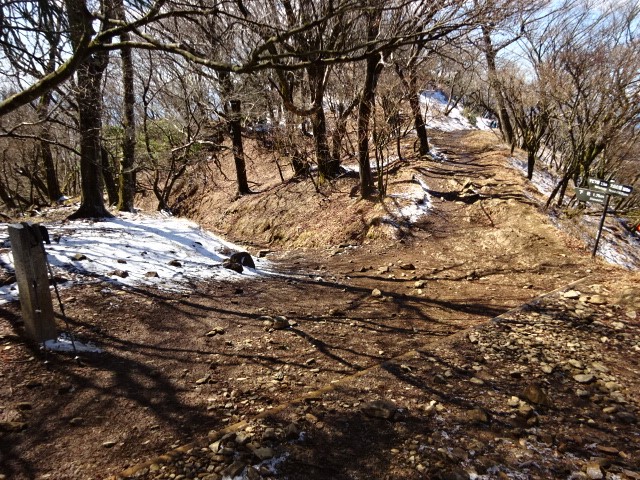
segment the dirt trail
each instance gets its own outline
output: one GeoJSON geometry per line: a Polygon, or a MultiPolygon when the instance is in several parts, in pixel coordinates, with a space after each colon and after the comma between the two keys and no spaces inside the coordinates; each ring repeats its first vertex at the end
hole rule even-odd
{"type": "Polygon", "coordinates": [[[17,306],[2,307],[0,354],[3,360],[0,381],[0,473],[7,478],[108,478],[180,445],[195,442],[198,448],[135,471],[144,478],[219,478],[245,472],[248,478],[468,478],[471,471],[494,478],[522,470],[525,461],[541,465],[528,468],[521,478],[546,478],[584,471],[599,451],[621,478],[636,478],[622,471],[639,471],[637,411],[638,384],[631,379],[637,366],[636,276],[592,260],[582,245],[555,229],[531,199],[532,193],[518,173],[505,167],[507,152],[485,133],[440,134],[434,139],[445,161],[409,161],[390,178],[390,191],[421,176],[432,198],[432,213],[412,229],[400,228],[398,238],[388,237],[387,207],[349,197],[354,179],[344,179],[320,195],[302,183],[278,188],[277,214],[267,206],[272,190],[240,200],[225,211],[209,211],[206,223],[223,225],[233,240],[269,219],[271,234],[251,237],[256,249],[270,247],[269,257],[285,274],[251,282],[199,285],[189,296],[84,285],[66,293],[67,311],[78,337],[98,343],[106,354],[84,358],[82,366],[59,354],[44,367],[42,352],[20,340],[17,306]],[[540,314],[552,329],[556,318],[571,318],[578,329],[588,317],[588,357],[575,359],[577,350],[562,350],[547,359],[539,341],[547,332],[535,330],[540,314]],[[590,417],[605,433],[598,442],[611,450],[592,451],[570,439],[561,419],[590,417]],[[280,211],[296,198],[317,206],[326,222],[308,222],[304,237],[320,239],[295,250],[285,248],[297,224],[317,212],[280,211]],[[630,351],[629,371],[620,372],[607,362],[610,377],[592,378],[583,396],[573,397],[572,375],[589,375],[592,363],[617,358],[630,351]],[[586,277],[576,298],[555,294],[544,310],[523,309],[524,314],[507,313],[547,292],[586,277]],[[540,408],[521,394],[530,384],[540,388],[554,400],[540,408]],[[246,469],[268,458],[283,459],[275,473],[265,466],[246,469]],[[270,416],[275,407],[306,396],[306,400],[270,416]],[[348,238],[358,229],[365,232],[361,246],[348,238]],[[604,414],[616,391],[625,398],[604,414]],[[499,338],[513,322],[514,339],[499,338]],[[625,385],[599,393],[608,381],[625,385]],[[231,425],[234,434],[221,439],[219,432],[231,425]],[[351,212],[360,210],[360,217],[346,224],[351,212]],[[493,336],[504,350],[490,350],[493,336]],[[512,395],[525,402],[509,407],[512,395]],[[547,375],[541,361],[554,365],[547,375]],[[256,203],[266,207],[257,217],[256,203]],[[604,304],[590,300],[601,294],[604,304]],[[509,346],[523,343],[517,352],[509,346]]]}

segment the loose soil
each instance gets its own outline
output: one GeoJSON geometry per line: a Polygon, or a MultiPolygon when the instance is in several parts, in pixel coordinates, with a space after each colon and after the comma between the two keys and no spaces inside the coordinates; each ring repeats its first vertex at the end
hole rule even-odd
{"type": "Polygon", "coordinates": [[[431,214],[413,226],[394,216],[393,195],[383,203],[362,200],[353,194],[357,179],[348,176],[318,188],[308,181],[281,182],[264,176],[269,164],[252,163],[254,178],[266,178],[253,195],[235,199],[232,182],[211,173],[209,189],[191,189],[179,211],[247,246],[253,254],[265,249],[279,274],[250,281],[199,284],[189,295],[95,283],[64,290],[63,299],[71,330],[80,340],[96,342],[104,353],[74,356],[44,352],[24,340],[18,304],[0,305],[0,479],[223,478],[355,479],[360,478],[605,478],[640,478],[640,317],[640,275],[592,259],[584,243],[558,229],[540,208],[542,199],[507,163],[509,152],[490,133],[462,132],[435,135],[434,141],[446,158],[396,161],[389,178],[390,194],[419,178],[430,188],[431,214]]]}

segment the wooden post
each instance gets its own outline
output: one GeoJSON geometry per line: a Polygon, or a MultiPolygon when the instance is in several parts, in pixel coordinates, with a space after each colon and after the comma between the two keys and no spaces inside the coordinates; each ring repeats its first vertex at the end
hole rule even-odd
{"type": "Polygon", "coordinates": [[[26,335],[35,341],[40,342],[57,337],[55,325],[53,308],[47,272],[46,258],[39,227],[26,222],[22,224],[11,224],[8,228],[13,255],[22,313],[25,325],[26,335]]]}

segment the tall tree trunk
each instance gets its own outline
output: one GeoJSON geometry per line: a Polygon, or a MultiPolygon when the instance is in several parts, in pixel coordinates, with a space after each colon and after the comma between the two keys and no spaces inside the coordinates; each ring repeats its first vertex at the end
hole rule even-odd
{"type": "Polygon", "coordinates": [[[414,125],[419,142],[419,156],[427,156],[430,152],[430,147],[426,128],[426,124],[420,108],[420,93],[415,90],[413,90],[410,94],[409,100],[410,106],[414,120],[414,125]]]}
{"type": "Polygon", "coordinates": [[[485,57],[487,64],[487,70],[490,87],[495,95],[498,108],[498,115],[500,123],[500,128],[506,143],[510,145],[514,144],[514,132],[498,76],[496,62],[496,55],[491,38],[491,29],[483,25],[482,30],[485,57]]]}
{"type": "Polygon", "coordinates": [[[232,140],[232,145],[238,188],[238,193],[241,195],[251,193],[248,185],[248,181],[246,171],[246,165],[243,147],[241,116],[241,101],[237,98],[230,101],[231,118],[229,124],[232,140]]]}
{"type": "Polygon", "coordinates": [[[52,138],[50,130],[50,125],[47,119],[49,107],[51,100],[51,95],[48,93],[42,97],[38,106],[38,116],[42,126],[40,133],[41,138],[40,143],[40,149],[45,171],[45,177],[47,188],[47,194],[50,201],[55,202],[61,198],[62,194],[57,176],[54,159],[50,143],[52,138]]]}
{"type": "Polygon", "coordinates": [[[220,72],[219,77],[224,95],[227,97],[224,108],[227,116],[227,123],[231,135],[232,145],[238,189],[238,194],[242,195],[250,193],[246,171],[246,163],[244,154],[242,132],[241,114],[242,112],[242,104],[240,99],[234,98],[235,94],[230,74],[227,72],[220,72]]]}
{"type": "MultiPolygon", "coordinates": [[[[379,75],[383,67],[379,53],[369,55],[366,60],[366,68],[365,79],[358,110],[357,134],[358,138],[358,158],[360,174],[360,192],[362,198],[367,198],[373,194],[374,188],[369,157],[369,123],[375,100],[375,93],[379,75]]],[[[381,16],[381,10],[377,9],[369,13],[368,28],[368,39],[373,41],[377,36],[379,32],[381,16]]],[[[382,171],[377,173],[381,175],[382,171]]]]}
{"type": "Polygon", "coordinates": [[[419,142],[419,156],[427,156],[430,152],[430,148],[425,120],[420,107],[420,101],[421,93],[418,88],[417,81],[416,62],[418,57],[414,54],[408,66],[409,72],[409,79],[407,79],[400,65],[396,64],[396,72],[400,78],[408,92],[409,102],[410,107],[414,120],[414,126],[419,142]]]}
{"type": "Polygon", "coordinates": [[[119,202],[119,189],[115,174],[115,168],[114,163],[110,161],[107,149],[103,146],[101,146],[102,172],[105,187],[110,205],[117,205],[119,202]]]}
{"type": "MultiPolygon", "coordinates": [[[[133,212],[136,187],[135,154],[136,135],[135,130],[135,94],[132,52],[130,47],[124,45],[121,49],[121,54],[123,73],[122,77],[123,85],[123,126],[124,130],[123,147],[123,154],[119,179],[119,196],[118,211],[133,212]]],[[[124,20],[124,7],[123,0],[117,0],[117,12],[119,19],[124,20]]],[[[125,43],[130,40],[130,36],[127,32],[120,35],[121,42],[125,43]]]]}
{"type": "MultiPolygon", "coordinates": [[[[78,210],[69,217],[71,219],[108,217],[112,216],[105,207],[103,197],[101,146],[102,108],[101,85],[103,74],[108,64],[108,53],[106,50],[94,53],[83,60],[77,71],[77,87],[76,98],[79,114],[80,156],[81,190],[81,204],[78,210]]],[[[92,31],[92,17],[84,0],[66,0],[67,9],[72,43],[75,49],[80,48],[82,40],[87,33],[92,31]]]]}
{"type": "Polygon", "coordinates": [[[336,177],[339,173],[339,159],[332,158],[327,137],[327,123],[323,106],[319,106],[311,116],[312,131],[314,136],[316,158],[318,165],[319,178],[323,181],[328,180],[336,177]]]}
{"type": "Polygon", "coordinates": [[[311,117],[312,130],[314,137],[316,159],[318,166],[319,177],[321,181],[328,180],[336,177],[339,173],[339,159],[332,157],[328,141],[326,116],[324,109],[325,76],[327,72],[327,67],[323,65],[316,65],[312,64],[307,69],[312,103],[314,107],[311,117]]]}

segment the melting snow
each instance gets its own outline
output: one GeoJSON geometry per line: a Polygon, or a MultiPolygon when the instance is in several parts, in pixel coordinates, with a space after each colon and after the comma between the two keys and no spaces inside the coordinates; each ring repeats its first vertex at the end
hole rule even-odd
{"type": "Polygon", "coordinates": [[[90,342],[84,343],[77,340],[66,333],[61,333],[56,340],[47,340],[44,342],[44,346],[47,350],[60,352],[79,353],[102,353],[102,350],[90,342]]]}
{"type": "Polygon", "coordinates": [[[475,129],[490,130],[492,120],[476,117],[476,126],[472,125],[468,118],[464,114],[462,109],[458,106],[452,108],[448,115],[444,115],[449,104],[448,99],[444,93],[438,90],[428,90],[423,92],[420,97],[420,101],[423,106],[422,110],[424,115],[427,127],[443,131],[470,130],[475,129]]]}
{"type": "Polygon", "coordinates": [[[385,218],[386,221],[394,225],[400,224],[415,224],[424,216],[428,215],[431,205],[431,199],[429,194],[427,185],[421,177],[416,174],[413,178],[414,182],[401,193],[389,194],[384,204],[390,212],[385,218]]]}
{"type": "MultiPolygon", "coordinates": [[[[47,225],[52,244],[44,247],[55,275],[70,278],[72,283],[86,282],[92,279],[130,286],[143,285],[173,291],[188,291],[190,284],[207,279],[235,279],[260,276],[268,271],[268,261],[254,258],[256,269],[245,268],[242,274],[223,268],[221,263],[233,253],[242,249],[201,228],[195,223],[185,219],[157,215],[139,214],[121,214],[117,218],[100,221],[78,221],[47,225]]],[[[17,286],[14,284],[0,287],[0,304],[17,299],[17,286]]],[[[0,266],[7,266],[13,269],[13,258],[9,248],[1,248],[0,253],[0,266]]],[[[7,224],[0,224],[0,245],[8,246],[8,235],[7,224]]]]}

